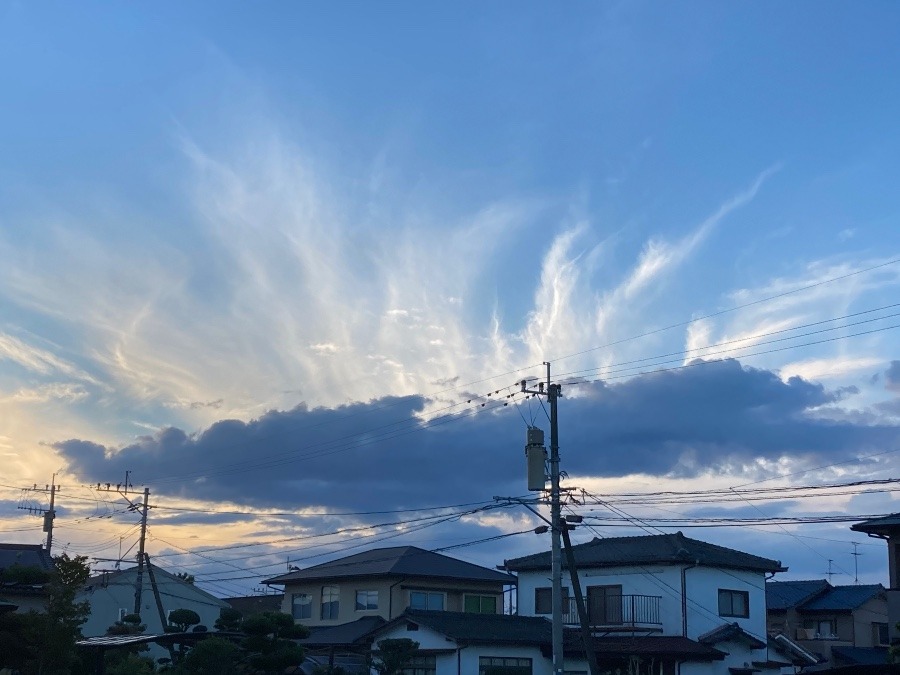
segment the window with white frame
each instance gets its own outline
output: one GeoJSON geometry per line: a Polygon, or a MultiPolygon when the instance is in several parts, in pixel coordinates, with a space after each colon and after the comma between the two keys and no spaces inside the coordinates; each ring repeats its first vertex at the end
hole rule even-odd
{"type": "Polygon", "coordinates": [[[744,591],[725,589],[718,589],[719,616],[728,617],[749,618],[749,593],[744,591]]]}
{"type": "Polygon", "coordinates": [[[294,619],[297,620],[311,619],[312,596],[307,593],[293,593],[292,597],[291,612],[294,619]]]}
{"type": "Polygon", "coordinates": [[[486,595],[464,594],[464,611],[472,613],[497,614],[498,601],[498,597],[493,595],[486,595]]]}
{"type": "Polygon", "coordinates": [[[410,593],[410,600],[409,607],[413,609],[436,610],[444,610],[445,604],[445,594],[441,592],[418,590],[412,590],[410,593]]]}
{"type": "Polygon", "coordinates": [[[479,675],[532,675],[532,660],[529,658],[507,657],[496,657],[484,656],[479,658],[479,675]]]}
{"type": "Polygon", "coordinates": [[[378,590],[356,590],[356,596],[355,607],[356,611],[378,610],[378,590]]]}
{"type": "Polygon", "coordinates": [[[322,586],[321,611],[320,618],[323,620],[334,620],[338,618],[339,614],[339,588],[336,586],[322,586]]]}

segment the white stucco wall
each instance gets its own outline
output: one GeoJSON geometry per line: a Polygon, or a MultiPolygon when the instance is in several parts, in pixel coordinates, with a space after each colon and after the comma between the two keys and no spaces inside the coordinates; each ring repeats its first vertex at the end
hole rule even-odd
{"type": "Polygon", "coordinates": [[[465,646],[461,648],[452,640],[420,624],[418,630],[410,631],[404,622],[397,626],[379,633],[375,640],[408,638],[418,642],[420,650],[453,650],[436,655],[436,675],[476,675],[479,671],[479,658],[485,657],[531,658],[533,675],[552,675],[552,662],[543,656],[539,647],[533,646],[465,646]]]}
{"type": "MultiPolygon", "coordinates": [[[[764,640],[766,633],[764,573],[735,570],[724,570],[705,567],[693,567],[685,571],[685,586],[687,598],[687,637],[693,639],[723,624],[736,622],[748,632],[764,640]],[[718,600],[718,589],[725,589],[748,592],[749,618],[719,616],[718,600]]],[[[644,595],[660,597],[660,617],[663,635],[681,635],[683,631],[681,575],[683,567],[672,565],[628,566],[579,570],[579,580],[585,595],[589,586],[621,585],[623,595],[644,595]]],[[[548,571],[521,572],[519,576],[517,606],[519,615],[534,615],[535,588],[551,586],[548,571]]],[[[574,595],[568,575],[564,573],[564,586],[568,588],[570,597],[574,595]]]]}

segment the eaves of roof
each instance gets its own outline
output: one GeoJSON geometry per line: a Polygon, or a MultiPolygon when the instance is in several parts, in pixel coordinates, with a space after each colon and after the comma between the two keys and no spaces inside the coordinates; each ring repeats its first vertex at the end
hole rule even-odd
{"type": "MultiPolygon", "coordinates": [[[[686,537],[680,532],[672,534],[655,535],[632,537],[600,538],[572,547],[576,566],[582,568],[622,567],[631,565],[688,564],[697,564],[708,567],[727,568],[771,573],[786,571],[779,561],[769,559],[686,537]]],[[[551,552],[543,552],[506,561],[503,568],[512,571],[545,570],[551,567],[551,552]]]]}

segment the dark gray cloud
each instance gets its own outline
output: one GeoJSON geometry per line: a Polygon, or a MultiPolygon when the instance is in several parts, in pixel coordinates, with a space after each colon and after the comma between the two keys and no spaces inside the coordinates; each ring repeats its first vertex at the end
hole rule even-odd
{"type": "Polygon", "coordinates": [[[888,369],[884,372],[885,380],[885,386],[889,391],[900,392],[900,360],[893,360],[888,369]]]}
{"type": "MultiPolygon", "coordinates": [[[[87,440],[66,440],[55,445],[77,475],[94,482],[130,469],[136,481],[151,486],[155,494],[179,495],[288,509],[322,505],[342,511],[369,511],[468,502],[524,493],[524,424],[511,405],[498,411],[442,419],[426,428],[412,418],[427,405],[422,397],[410,396],[342,406],[336,409],[299,407],[286,411],[272,411],[251,422],[224,420],[195,435],[172,427],[121,448],[108,448],[87,440]]],[[[692,475],[709,468],[725,470],[759,458],[808,457],[819,464],[882,450],[896,440],[897,426],[855,423],[849,418],[835,420],[809,413],[834,404],[845,392],[834,392],[796,377],[784,382],[774,372],[743,367],[734,360],[647,375],[617,384],[592,384],[564,390],[559,406],[561,455],[564,469],[574,475],[616,476],[633,473],[692,475]]],[[[541,409],[538,425],[548,428],[541,409]]]]}

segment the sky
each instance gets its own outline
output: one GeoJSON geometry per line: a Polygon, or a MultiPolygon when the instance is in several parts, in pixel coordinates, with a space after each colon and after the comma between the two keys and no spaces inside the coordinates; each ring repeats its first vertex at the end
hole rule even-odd
{"type": "Polygon", "coordinates": [[[0,497],[0,540],[38,543],[46,536],[31,510],[48,507],[45,484],[58,481],[53,549],[95,557],[95,570],[135,556],[139,518],[129,506],[150,488],[147,551],[163,568],[193,573],[206,589],[223,596],[255,592],[266,577],[375,546],[416,545],[489,566],[550,546],[529,510],[494,497],[528,497],[523,449],[528,425],[549,429],[546,401],[520,393],[547,375],[564,386],[559,406],[560,450],[570,509],[591,517],[572,534],[575,540],[673,531],[783,561],[789,577],[887,583],[886,547],[839,522],[692,528],[700,518],[860,517],[897,511],[894,482],[900,454],[900,191],[899,7],[893,2],[698,2],[212,3],[126,4],[0,1],[0,497]],[[809,496],[738,491],[862,483],[809,496]],[[622,495],[663,491],[690,493],[666,502],[622,495]],[[731,490],[730,500],[703,501],[696,490],[731,490]]]}

